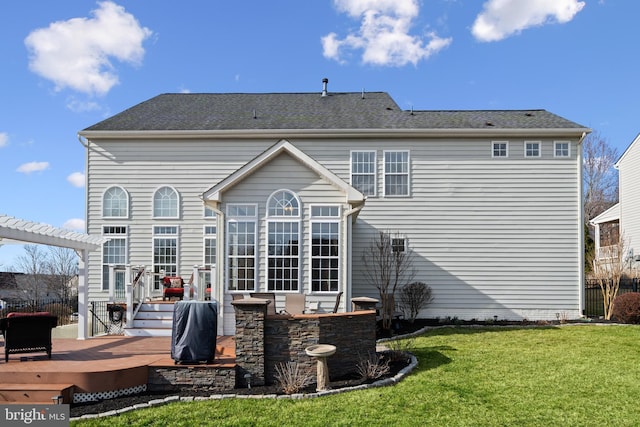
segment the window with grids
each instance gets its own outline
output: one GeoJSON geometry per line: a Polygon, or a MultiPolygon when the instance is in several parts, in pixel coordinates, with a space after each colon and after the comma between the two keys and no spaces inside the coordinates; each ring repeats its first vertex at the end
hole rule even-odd
{"type": "Polygon", "coordinates": [[[362,193],[367,196],[376,196],[376,151],[351,151],[351,185],[362,193]]]}
{"type": "Polygon", "coordinates": [[[298,290],[299,271],[300,265],[299,261],[300,227],[300,209],[299,202],[294,193],[286,190],[280,190],[273,194],[267,202],[269,217],[267,223],[268,234],[267,239],[267,287],[269,291],[293,291],[298,290]]]}
{"type": "Polygon", "coordinates": [[[128,197],[126,191],[119,187],[115,186],[108,189],[105,192],[103,196],[103,217],[108,218],[128,218],[128,197]]]}
{"type": "Polygon", "coordinates": [[[166,186],[160,188],[155,192],[153,200],[153,212],[154,218],[178,218],[178,210],[179,200],[177,192],[170,187],[166,186]]]}
{"type": "Polygon", "coordinates": [[[335,206],[311,206],[311,288],[313,292],[335,292],[339,290],[339,256],[340,238],[339,207],[335,206]]]}
{"type": "Polygon", "coordinates": [[[554,142],[554,156],[557,157],[570,157],[570,147],[569,142],[563,141],[558,141],[554,142]]]}
{"type": "Polygon", "coordinates": [[[228,259],[227,276],[227,284],[228,290],[245,291],[255,291],[256,264],[256,251],[257,205],[228,205],[227,216],[227,255],[228,259]]]}
{"type": "Polygon", "coordinates": [[[540,142],[536,142],[529,141],[525,142],[525,157],[540,157],[541,154],[540,149],[540,142]]]}
{"type": "MultiPolygon", "coordinates": [[[[210,269],[216,266],[217,256],[217,233],[216,226],[204,226],[203,261],[205,266],[210,269]]],[[[204,272],[201,280],[209,287],[212,283],[211,270],[208,270],[204,272]]]]}
{"type": "Polygon", "coordinates": [[[409,196],[409,151],[385,151],[384,156],[384,167],[385,173],[384,180],[385,196],[409,196]]]}
{"type": "Polygon", "coordinates": [[[492,157],[496,158],[497,157],[508,157],[508,142],[504,141],[499,141],[497,142],[493,142],[492,147],[492,157]]]}
{"type": "MultiPolygon", "coordinates": [[[[103,263],[103,271],[102,290],[109,290],[110,270],[109,265],[114,265],[117,267],[124,267],[127,263],[127,226],[103,226],[103,236],[110,239],[103,244],[103,253],[102,257],[103,263]]],[[[116,289],[124,290],[124,274],[116,274],[115,279],[116,289]]]]}
{"type": "Polygon", "coordinates": [[[175,226],[153,226],[153,250],[154,276],[154,285],[155,289],[161,289],[163,276],[178,276],[178,228],[175,226]]]}

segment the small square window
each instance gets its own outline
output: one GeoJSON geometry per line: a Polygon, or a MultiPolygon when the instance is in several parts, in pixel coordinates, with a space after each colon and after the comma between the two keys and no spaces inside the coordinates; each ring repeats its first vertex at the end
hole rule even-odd
{"type": "Polygon", "coordinates": [[[555,142],[554,145],[554,157],[570,157],[570,153],[569,142],[566,142],[563,141],[559,142],[555,142]]]}
{"type": "Polygon", "coordinates": [[[540,157],[540,142],[525,142],[525,157],[540,157]]]}
{"type": "Polygon", "coordinates": [[[506,142],[493,142],[492,149],[492,157],[508,157],[508,143],[506,142]]]}
{"type": "Polygon", "coordinates": [[[405,252],[406,248],[406,240],[403,238],[392,238],[391,243],[393,253],[398,252],[405,252]]]}

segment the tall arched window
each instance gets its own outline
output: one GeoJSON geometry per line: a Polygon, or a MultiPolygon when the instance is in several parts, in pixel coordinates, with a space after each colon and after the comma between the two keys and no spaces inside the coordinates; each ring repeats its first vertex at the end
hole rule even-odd
{"type": "Polygon", "coordinates": [[[106,218],[128,218],[128,196],[125,190],[118,186],[113,186],[106,190],[103,196],[103,206],[102,215],[106,218]]]}
{"type": "Polygon", "coordinates": [[[178,218],[178,210],[179,202],[178,193],[173,188],[166,186],[160,188],[155,192],[153,200],[153,212],[154,218],[178,218]]]}
{"type": "Polygon", "coordinates": [[[300,246],[300,203],[295,194],[287,190],[278,190],[270,196],[267,202],[267,212],[268,216],[267,227],[268,232],[267,269],[268,275],[267,286],[269,291],[295,291],[299,290],[300,246]]]}

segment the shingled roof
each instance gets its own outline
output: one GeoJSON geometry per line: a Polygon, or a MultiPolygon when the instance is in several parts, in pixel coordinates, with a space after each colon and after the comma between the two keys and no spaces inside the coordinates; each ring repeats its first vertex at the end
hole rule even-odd
{"type": "Polygon", "coordinates": [[[208,94],[162,94],[139,104],[85,129],[83,132],[98,131],[150,131],[281,130],[400,129],[582,129],[583,126],[544,110],[410,111],[402,110],[388,94],[383,92],[361,93],[330,93],[326,96],[316,93],[208,94]]]}

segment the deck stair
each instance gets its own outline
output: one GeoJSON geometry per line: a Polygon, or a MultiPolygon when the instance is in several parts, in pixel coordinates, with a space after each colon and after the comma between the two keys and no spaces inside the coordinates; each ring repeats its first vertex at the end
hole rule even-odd
{"type": "Polygon", "coordinates": [[[57,396],[62,396],[62,403],[70,403],[72,399],[74,384],[57,384],[35,383],[4,383],[0,385],[0,404],[54,404],[53,398],[57,396]]]}
{"type": "Polygon", "coordinates": [[[142,304],[133,321],[132,327],[124,329],[124,335],[129,336],[150,337],[171,336],[172,332],[174,303],[170,302],[155,301],[153,302],[146,302],[142,304]]]}

